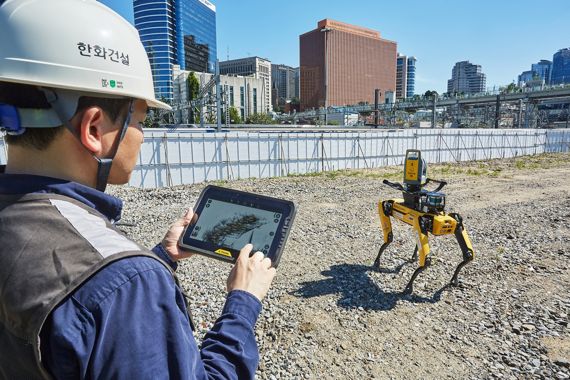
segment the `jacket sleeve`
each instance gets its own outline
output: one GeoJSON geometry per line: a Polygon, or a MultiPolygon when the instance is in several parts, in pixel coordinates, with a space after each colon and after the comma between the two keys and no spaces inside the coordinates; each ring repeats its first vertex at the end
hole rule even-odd
{"type": "Polygon", "coordinates": [[[213,327],[206,335],[202,343],[201,358],[208,373],[215,378],[228,378],[223,374],[228,373],[227,366],[228,361],[234,366],[236,379],[253,379],[259,360],[257,345],[255,338],[254,327],[261,308],[260,301],[248,292],[235,290],[228,295],[222,314],[213,327]]]}
{"type": "Polygon", "coordinates": [[[247,292],[233,291],[228,296],[222,314],[205,338],[200,352],[192,334],[183,296],[170,274],[155,260],[146,258],[120,260],[106,267],[80,288],[51,314],[42,332],[42,352],[44,365],[58,379],[74,378],[201,379],[242,379],[253,378],[258,364],[258,353],[253,327],[261,309],[260,302],[247,292]]]}

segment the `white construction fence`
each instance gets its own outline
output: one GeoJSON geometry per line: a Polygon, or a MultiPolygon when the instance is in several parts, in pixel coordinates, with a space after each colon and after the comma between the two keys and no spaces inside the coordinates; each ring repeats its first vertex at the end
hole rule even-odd
{"type": "MultiPolygon", "coordinates": [[[[402,164],[406,149],[421,149],[423,157],[430,163],[455,162],[505,158],[549,152],[570,152],[570,129],[394,129],[338,130],[323,132],[297,130],[277,131],[244,131],[206,132],[200,129],[147,129],[137,165],[130,180],[130,186],[149,188],[197,183],[205,181],[272,177],[344,169],[360,169],[402,164]]],[[[4,141],[0,138],[0,164],[4,164],[6,149],[4,141]]]]}

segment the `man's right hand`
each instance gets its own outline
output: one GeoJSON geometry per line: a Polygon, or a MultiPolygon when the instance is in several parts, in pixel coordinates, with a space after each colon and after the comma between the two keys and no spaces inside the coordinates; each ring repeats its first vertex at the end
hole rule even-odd
{"type": "Polygon", "coordinates": [[[250,253],[253,248],[252,244],[248,244],[241,249],[240,254],[227,280],[227,288],[228,292],[235,290],[242,290],[250,293],[261,301],[267,293],[274,277],[276,273],[276,269],[271,266],[271,259],[265,257],[263,253],[257,252],[250,257],[250,253]]]}

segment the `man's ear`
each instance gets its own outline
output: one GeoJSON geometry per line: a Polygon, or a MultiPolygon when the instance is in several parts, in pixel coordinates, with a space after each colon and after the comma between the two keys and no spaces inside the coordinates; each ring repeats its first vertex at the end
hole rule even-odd
{"type": "Polygon", "coordinates": [[[104,112],[98,107],[88,107],[83,113],[80,119],[79,132],[80,140],[83,146],[95,155],[97,155],[101,153],[103,149],[102,140],[104,132],[105,122],[104,112]]]}

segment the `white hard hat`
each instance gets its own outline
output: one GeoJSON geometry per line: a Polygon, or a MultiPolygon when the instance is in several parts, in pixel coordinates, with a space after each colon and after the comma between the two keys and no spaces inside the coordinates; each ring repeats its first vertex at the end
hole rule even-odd
{"type": "Polygon", "coordinates": [[[148,58],[137,31],[131,24],[109,8],[94,0],[8,0],[0,1],[0,82],[11,82],[34,85],[41,87],[94,96],[135,98],[145,100],[149,106],[171,110],[171,107],[155,98],[151,69],[148,58]]]}

